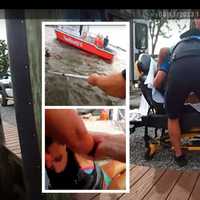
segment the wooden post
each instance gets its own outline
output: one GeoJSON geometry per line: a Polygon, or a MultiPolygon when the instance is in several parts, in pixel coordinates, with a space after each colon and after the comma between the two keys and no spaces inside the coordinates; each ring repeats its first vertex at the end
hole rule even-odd
{"type": "MultiPolygon", "coordinates": [[[[42,12],[32,11],[27,11],[25,19],[24,18],[24,11],[6,10],[8,43],[9,47],[9,54],[11,62],[11,70],[14,89],[16,116],[23,161],[26,189],[27,187],[27,200],[34,200],[42,198],[48,200],[65,200],[70,199],[68,194],[49,194],[41,195],[41,169],[40,152],[39,150],[41,146],[41,106],[41,70],[42,72],[41,63],[41,16],[49,16],[51,12],[43,10],[42,12]]],[[[55,12],[53,16],[59,16],[55,12]]]]}
{"type": "Polygon", "coordinates": [[[32,88],[30,78],[30,64],[28,56],[27,39],[26,34],[26,30],[24,16],[24,12],[21,10],[6,10],[6,25],[7,31],[8,47],[10,60],[12,79],[13,85],[13,89],[15,101],[16,119],[20,142],[23,163],[25,183],[26,183],[27,199],[32,200],[41,199],[41,175],[40,164],[41,164],[36,131],[35,117],[34,115],[32,95],[32,88]]]}
{"type": "MultiPolygon", "coordinates": [[[[28,48],[28,52],[30,71],[31,84],[32,84],[33,103],[35,119],[38,136],[39,146],[41,150],[41,122],[42,118],[41,117],[41,105],[42,89],[41,91],[42,83],[42,65],[41,61],[42,57],[41,45],[42,39],[41,33],[42,21],[56,21],[63,16],[63,11],[59,12],[60,11],[56,10],[50,12],[47,10],[43,10],[42,13],[35,10],[30,10],[32,11],[27,11],[25,12],[26,32],[28,48]],[[52,19],[56,16],[57,19],[54,20],[52,19]],[[47,17],[50,19],[45,19],[47,17]],[[43,20],[42,17],[44,18],[43,20]]],[[[71,199],[69,194],[45,194],[44,197],[47,200],[64,200],[71,199]]]]}

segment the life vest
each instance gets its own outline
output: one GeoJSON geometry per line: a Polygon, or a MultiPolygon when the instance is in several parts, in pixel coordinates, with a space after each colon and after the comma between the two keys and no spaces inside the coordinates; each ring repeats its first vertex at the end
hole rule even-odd
{"type": "Polygon", "coordinates": [[[109,120],[109,113],[105,110],[103,110],[100,114],[100,120],[109,120]]]}
{"type": "Polygon", "coordinates": [[[200,32],[199,30],[199,35],[193,35],[193,31],[188,31],[188,34],[187,32],[186,37],[182,37],[181,41],[178,42],[173,49],[171,54],[170,63],[171,63],[179,59],[186,57],[196,56],[200,56],[200,32]]]}
{"type": "Polygon", "coordinates": [[[94,43],[97,47],[99,42],[99,37],[97,37],[96,36],[95,41],[94,43]]]}
{"type": "Polygon", "coordinates": [[[104,43],[102,38],[100,38],[99,41],[99,45],[98,46],[99,48],[103,48],[104,47],[104,43]]]}

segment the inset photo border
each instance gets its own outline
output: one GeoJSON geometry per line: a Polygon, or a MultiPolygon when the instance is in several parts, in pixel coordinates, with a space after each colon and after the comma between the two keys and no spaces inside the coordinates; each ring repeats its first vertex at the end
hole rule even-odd
{"type": "Polygon", "coordinates": [[[129,90],[128,83],[129,78],[130,50],[130,39],[129,22],[42,22],[42,94],[45,106],[124,106],[128,105],[129,90]],[[117,74],[121,74],[124,69],[126,73],[125,91],[122,85],[117,82],[117,74]],[[119,85],[119,89],[113,92],[107,88],[107,82],[110,83],[119,85]]]}
{"type": "MultiPolygon", "coordinates": [[[[42,192],[45,193],[129,193],[129,167],[130,158],[129,145],[129,120],[128,122],[129,114],[129,75],[130,53],[130,35],[129,22],[42,22],[42,192]],[[126,135],[126,189],[124,190],[85,190],[50,190],[45,188],[45,125],[45,109],[98,109],[102,110],[111,109],[124,109],[125,113],[126,135]],[[45,104],[45,95],[47,94],[45,88],[45,80],[46,64],[49,68],[48,63],[51,56],[52,56],[61,61],[62,64],[64,54],[60,56],[51,51],[47,48],[45,48],[45,26],[62,26],[60,25],[69,26],[78,26],[82,25],[89,26],[124,26],[126,29],[126,33],[124,37],[121,34],[118,39],[125,39],[127,42],[125,51],[119,46],[113,46],[118,50],[125,53],[123,65],[126,71],[125,92],[125,96],[124,103],[120,104],[114,103],[109,104],[108,102],[109,101],[105,100],[100,103],[95,104],[87,103],[83,104],[79,102],[75,104],[69,104],[61,102],[50,104],[45,104]]],[[[58,74],[52,73],[52,75],[60,77],[57,80],[64,83],[63,78],[71,84],[76,85],[79,80],[83,81],[78,86],[83,86],[86,78],[85,72],[89,74],[86,69],[80,73],[76,71],[66,74],[70,77],[65,77],[64,73],[67,71],[62,71],[58,74]],[[70,81],[70,78],[75,81],[70,81]]],[[[112,70],[108,68],[113,62],[108,62],[94,55],[89,56],[90,60],[94,61],[98,63],[97,67],[100,66],[103,68],[99,70],[109,70],[104,74],[103,72],[102,75],[110,75],[110,72],[121,72],[118,70],[112,70]],[[106,65],[102,67],[102,63],[106,65]]],[[[70,92],[66,93],[67,100],[72,101],[74,97],[70,92]]],[[[57,65],[57,61],[54,63],[51,59],[51,65],[49,69],[53,66],[61,66],[62,70],[63,64],[57,65]]],[[[79,50],[79,53],[83,54],[82,57],[86,56],[87,58],[88,53],[81,50],[79,50]]],[[[101,91],[99,96],[103,96],[110,97],[104,92],[106,91],[101,91]]],[[[77,52],[78,49],[71,46],[67,47],[72,50],[77,52]]],[[[115,102],[117,98],[110,98],[109,102],[115,102]]],[[[86,94],[85,96],[89,97],[89,99],[92,99],[92,95],[86,94]]],[[[113,61],[117,60],[118,64],[121,63],[117,57],[113,61]]],[[[80,88],[79,92],[83,93],[82,87],[80,88]]],[[[93,65],[89,65],[90,68],[94,69],[93,65]]],[[[50,81],[56,85],[56,81],[50,81]]],[[[58,96],[62,93],[58,93],[54,96],[58,96]]],[[[51,47],[55,50],[56,46],[51,47]]],[[[84,63],[88,64],[87,59],[84,63]]],[[[58,43],[55,38],[54,42],[58,43]]],[[[119,100],[124,99],[122,98],[118,98],[119,100]]],[[[94,87],[96,91],[97,87],[94,87]]],[[[98,102],[95,99],[94,102],[98,102]]]]}
{"type": "MultiPolygon", "coordinates": [[[[43,110],[42,137],[42,192],[45,193],[128,193],[130,184],[129,171],[130,168],[129,163],[130,159],[129,150],[129,124],[127,118],[129,114],[127,113],[126,109],[113,107],[101,108],[87,107],[89,108],[78,107],[74,108],[60,107],[47,107],[43,110]],[[124,152],[123,147],[125,148],[125,162],[121,160],[122,161],[118,162],[116,157],[114,163],[112,158],[106,159],[98,159],[94,162],[109,176],[109,169],[113,178],[111,178],[113,182],[115,188],[120,187],[116,185],[118,184],[125,185],[125,189],[62,189],[49,189],[47,185],[47,175],[46,166],[45,162],[47,154],[53,157],[56,156],[52,154],[53,143],[58,144],[60,143],[56,141],[49,143],[47,140],[49,136],[45,134],[45,129],[47,126],[46,116],[45,112],[55,113],[58,112],[69,112],[73,111],[77,112],[85,126],[89,134],[98,137],[105,134],[108,140],[112,146],[114,140],[117,139],[119,141],[115,144],[119,144],[120,150],[116,152],[124,152]],[[115,182],[117,177],[119,177],[119,182],[115,182]],[[116,169],[117,174],[112,175],[116,169]],[[123,134],[125,134],[125,136],[123,140],[123,134]],[[125,146],[124,144],[124,140],[125,138],[125,146]],[[123,178],[125,175],[125,180],[123,178]]],[[[66,148],[62,143],[62,149],[66,148]]],[[[57,169],[54,165],[54,171],[57,169]]],[[[79,164],[81,164],[79,161],[78,159],[79,164]]]]}

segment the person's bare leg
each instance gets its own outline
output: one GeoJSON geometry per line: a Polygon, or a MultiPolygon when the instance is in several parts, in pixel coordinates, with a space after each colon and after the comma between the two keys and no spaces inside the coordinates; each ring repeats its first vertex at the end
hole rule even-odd
{"type": "Polygon", "coordinates": [[[104,171],[112,180],[112,181],[109,186],[108,189],[125,189],[126,181],[126,165],[125,163],[114,160],[110,160],[109,162],[101,166],[104,171]]]}
{"type": "Polygon", "coordinates": [[[111,179],[117,175],[123,172],[123,170],[124,172],[126,168],[126,164],[122,162],[114,160],[110,160],[109,162],[103,165],[102,164],[102,168],[111,179]]]}
{"type": "Polygon", "coordinates": [[[117,189],[119,190],[126,189],[126,172],[122,172],[124,173],[121,173],[117,175],[113,178],[111,183],[108,188],[109,189],[117,189]]]}
{"type": "Polygon", "coordinates": [[[181,130],[180,125],[178,117],[177,119],[168,119],[168,130],[169,132],[170,140],[173,146],[175,151],[175,154],[178,158],[178,156],[182,155],[181,144],[181,130]]]}

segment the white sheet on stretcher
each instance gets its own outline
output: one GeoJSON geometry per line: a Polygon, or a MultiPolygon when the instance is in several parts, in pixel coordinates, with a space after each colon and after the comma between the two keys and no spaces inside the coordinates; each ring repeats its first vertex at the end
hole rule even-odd
{"type": "Polygon", "coordinates": [[[193,107],[196,111],[200,112],[200,103],[190,104],[192,103],[185,103],[185,105],[189,105],[193,107]]]}
{"type": "Polygon", "coordinates": [[[145,99],[143,95],[141,95],[140,99],[140,103],[139,108],[131,110],[130,111],[129,116],[129,120],[132,121],[139,121],[143,120],[141,118],[142,116],[146,116],[148,112],[149,106],[149,105],[145,99]]]}

